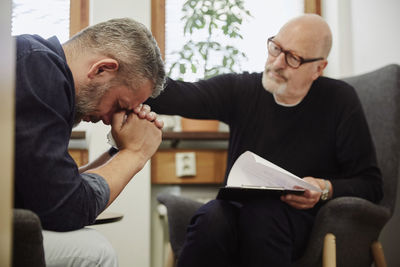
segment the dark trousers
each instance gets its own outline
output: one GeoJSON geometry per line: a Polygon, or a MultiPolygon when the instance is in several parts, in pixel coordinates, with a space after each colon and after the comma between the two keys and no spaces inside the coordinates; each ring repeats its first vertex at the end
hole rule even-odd
{"type": "Polygon", "coordinates": [[[186,240],[178,260],[178,267],[210,267],[214,266],[223,267],[241,266],[246,267],[266,267],[291,266],[291,262],[300,257],[304,251],[313,225],[314,217],[309,212],[294,209],[277,198],[271,198],[246,201],[240,203],[221,200],[212,200],[200,208],[192,219],[187,231],[186,240]]]}

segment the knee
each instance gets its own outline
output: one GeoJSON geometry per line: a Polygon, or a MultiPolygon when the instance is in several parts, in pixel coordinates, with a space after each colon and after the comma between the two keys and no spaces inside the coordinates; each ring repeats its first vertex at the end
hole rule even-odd
{"type": "Polygon", "coordinates": [[[246,233],[246,238],[250,239],[255,239],[263,235],[267,236],[275,234],[279,232],[284,232],[286,233],[290,223],[289,222],[288,211],[285,203],[284,203],[278,199],[263,199],[265,200],[253,201],[249,202],[244,205],[241,210],[239,222],[239,228],[241,233],[246,233]]]}
{"type": "Polygon", "coordinates": [[[200,208],[193,218],[189,227],[189,231],[195,231],[199,234],[203,235],[203,239],[207,236],[214,238],[223,237],[224,235],[228,235],[235,231],[237,221],[235,207],[226,201],[212,200],[200,208]]]}
{"type": "Polygon", "coordinates": [[[111,266],[113,267],[117,267],[118,265],[118,258],[116,253],[114,249],[110,243],[106,240],[103,242],[98,242],[94,244],[93,244],[92,248],[93,254],[92,256],[97,264],[96,266],[107,267],[111,266]]]}

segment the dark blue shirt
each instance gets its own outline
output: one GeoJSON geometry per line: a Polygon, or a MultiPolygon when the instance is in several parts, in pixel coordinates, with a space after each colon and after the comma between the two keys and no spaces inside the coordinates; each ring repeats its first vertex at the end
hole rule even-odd
{"type": "Polygon", "coordinates": [[[75,91],[72,73],[69,68],[61,45],[56,36],[46,40],[36,35],[22,35],[16,37],[16,45],[17,51],[16,60],[17,64],[16,73],[16,121],[15,144],[15,207],[29,209],[38,214],[44,229],[60,231],[66,231],[81,228],[94,222],[95,218],[106,206],[110,194],[108,184],[101,176],[94,174],[79,174],[77,165],[68,153],[68,145],[74,121],[75,99],[75,91]]]}

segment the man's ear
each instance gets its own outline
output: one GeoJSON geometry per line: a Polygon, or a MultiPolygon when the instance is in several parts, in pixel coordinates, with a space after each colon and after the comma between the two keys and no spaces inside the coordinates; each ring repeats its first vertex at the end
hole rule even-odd
{"type": "Polygon", "coordinates": [[[92,64],[87,75],[89,79],[93,79],[97,77],[101,77],[114,76],[117,71],[119,67],[118,61],[115,60],[110,58],[105,58],[107,59],[103,59],[99,60],[92,64]]]}
{"type": "Polygon", "coordinates": [[[320,60],[322,61],[318,62],[317,68],[312,78],[314,79],[312,80],[316,80],[319,77],[323,75],[323,71],[327,65],[328,64],[327,60],[320,60]]]}

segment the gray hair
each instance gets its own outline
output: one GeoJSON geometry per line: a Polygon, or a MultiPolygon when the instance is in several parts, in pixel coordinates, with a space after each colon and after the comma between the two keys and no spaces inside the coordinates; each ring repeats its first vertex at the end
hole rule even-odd
{"type": "Polygon", "coordinates": [[[92,52],[101,54],[114,59],[119,62],[119,68],[117,76],[117,81],[135,90],[138,86],[146,80],[151,80],[154,86],[152,96],[157,97],[164,88],[165,78],[165,74],[164,65],[159,48],[154,38],[149,30],[142,24],[132,19],[126,18],[112,19],[86,28],[72,37],[65,45],[71,47],[74,52],[89,50],[92,52]]]}

